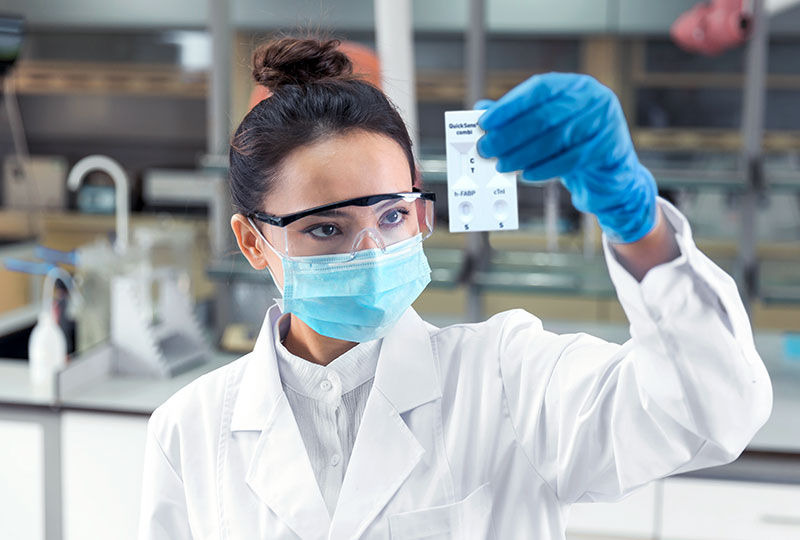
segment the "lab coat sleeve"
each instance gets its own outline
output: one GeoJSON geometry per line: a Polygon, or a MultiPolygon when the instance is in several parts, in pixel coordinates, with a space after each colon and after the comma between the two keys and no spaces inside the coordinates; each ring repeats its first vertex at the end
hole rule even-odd
{"type": "Polygon", "coordinates": [[[158,409],[148,423],[145,451],[138,535],[138,540],[183,540],[192,538],[190,527],[182,478],[167,456],[157,434],[159,422],[158,409]]]}
{"type": "Polygon", "coordinates": [[[682,472],[734,461],[771,414],[772,392],[768,374],[755,348],[749,321],[733,280],[695,247],[687,220],[664,199],[658,202],[673,229],[681,252],[679,258],[651,269],[640,284],[620,265],[604,237],[604,249],[609,272],[630,325],[631,339],[620,346],[584,334],[558,335],[543,331],[537,318],[521,311],[506,320],[500,346],[501,376],[516,437],[530,463],[563,503],[617,500],[653,480],[682,472]]]}

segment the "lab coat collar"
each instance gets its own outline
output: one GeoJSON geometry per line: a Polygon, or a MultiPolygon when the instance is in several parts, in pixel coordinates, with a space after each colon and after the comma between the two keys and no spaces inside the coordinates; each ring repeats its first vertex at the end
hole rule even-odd
{"type": "Polygon", "coordinates": [[[380,389],[399,414],[403,413],[442,396],[430,339],[430,334],[426,325],[413,308],[409,308],[385,338],[381,350],[376,373],[375,386],[380,389]]]}
{"type": "Polygon", "coordinates": [[[283,391],[277,366],[272,334],[275,321],[283,314],[277,305],[273,305],[268,310],[257,339],[253,352],[249,354],[236,399],[231,420],[231,431],[261,431],[264,427],[279,398],[283,395],[283,391]]]}
{"type": "MultiPolygon", "coordinates": [[[[413,308],[409,308],[385,338],[381,350],[376,373],[375,386],[379,388],[398,412],[402,413],[427,402],[442,397],[430,340],[430,335],[425,323],[413,308]]],[[[261,431],[279,398],[283,393],[273,343],[273,330],[275,322],[283,314],[277,305],[273,305],[267,312],[253,351],[248,359],[235,404],[231,422],[231,431],[261,431]]]]}

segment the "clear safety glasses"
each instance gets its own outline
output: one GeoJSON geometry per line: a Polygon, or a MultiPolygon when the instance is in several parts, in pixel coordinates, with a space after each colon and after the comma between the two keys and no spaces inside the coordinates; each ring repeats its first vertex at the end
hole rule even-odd
{"type": "Polygon", "coordinates": [[[260,212],[250,214],[246,217],[268,224],[263,229],[265,240],[282,256],[291,259],[313,256],[350,254],[353,258],[358,251],[377,248],[384,251],[391,246],[419,235],[424,239],[432,235],[434,219],[433,209],[435,194],[427,192],[415,191],[403,193],[383,194],[351,199],[324,205],[293,214],[281,216],[260,212]]]}

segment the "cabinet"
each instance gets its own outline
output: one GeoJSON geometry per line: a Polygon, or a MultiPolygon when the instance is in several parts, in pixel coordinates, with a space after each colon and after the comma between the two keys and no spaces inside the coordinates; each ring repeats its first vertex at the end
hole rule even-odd
{"type": "Polygon", "coordinates": [[[61,414],[63,505],[64,527],[63,536],[64,540],[81,540],[93,538],[135,539],[137,534],[147,417],[141,416],[65,411],[61,414]]]}
{"type": "Polygon", "coordinates": [[[9,420],[2,419],[0,425],[0,481],[0,538],[41,540],[45,539],[45,526],[44,434],[42,425],[36,422],[9,420]]]}
{"type": "Polygon", "coordinates": [[[666,540],[796,540],[800,537],[800,486],[700,479],[672,478],[664,481],[664,492],[662,526],[659,538],[666,540]]]}

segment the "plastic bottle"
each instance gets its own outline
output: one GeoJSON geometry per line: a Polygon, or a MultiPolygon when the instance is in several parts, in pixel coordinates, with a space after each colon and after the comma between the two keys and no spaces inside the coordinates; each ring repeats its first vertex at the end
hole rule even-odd
{"type": "Polygon", "coordinates": [[[37,323],[33,329],[29,339],[28,348],[30,380],[34,395],[53,400],[56,396],[57,391],[56,380],[57,374],[66,366],[67,356],[67,345],[66,338],[53,313],[53,295],[56,279],[60,279],[67,286],[73,303],[81,298],[73,286],[73,282],[69,274],[55,265],[47,274],[44,281],[42,308],[39,315],[37,323]]]}
{"type": "Polygon", "coordinates": [[[43,309],[40,313],[38,320],[29,338],[29,359],[30,379],[34,394],[41,397],[50,398],[55,397],[56,391],[55,380],[58,372],[64,368],[66,364],[67,348],[66,339],[53,314],[51,309],[43,309]]]}

